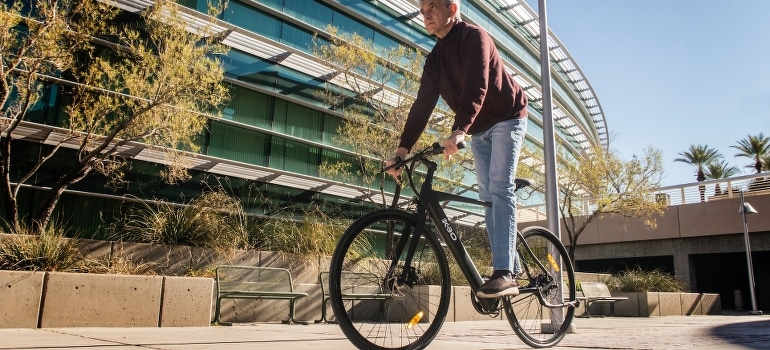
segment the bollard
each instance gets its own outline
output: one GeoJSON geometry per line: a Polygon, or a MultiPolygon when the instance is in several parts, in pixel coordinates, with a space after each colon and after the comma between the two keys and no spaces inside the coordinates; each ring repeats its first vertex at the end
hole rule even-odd
{"type": "Polygon", "coordinates": [[[735,290],[734,293],[734,297],[735,309],[736,311],[740,311],[744,309],[743,308],[742,294],[741,290],[735,290]]]}

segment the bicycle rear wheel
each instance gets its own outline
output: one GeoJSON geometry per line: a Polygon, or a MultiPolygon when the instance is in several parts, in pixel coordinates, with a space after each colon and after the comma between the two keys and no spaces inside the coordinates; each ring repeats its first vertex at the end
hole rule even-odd
{"type": "MultiPolygon", "coordinates": [[[[448,311],[451,290],[449,270],[445,252],[434,234],[423,234],[416,240],[412,234],[416,224],[415,215],[401,210],[385,209],[365,215],[350,226],[339,241],[332,258],[329,274],[330,300],[336,320],[347,337],[357,347],[363,349],[420,349],[426,347],[438,333],[448,311]],[[366,273],[376,280],[379,290],[362,290],[362,284],[343,278],[349,271],[366,273]],[[405,267],[406,253],[410,247],[416,248],[411,263],[405,267]]],[[[424,225],[423,231],[430,229],[430,225],[424,225]]]]}
{"type": "Polygon", "coordinates": [[[573,267],[564,246],[551,232],[541,227],[527,227],[519,235],[517,241],[517,252],[523,271],[516,276],[520,291],[518,296],[504,299],[503,304],[509,322],[520,339],[529,346],[538,348],[555,346],[568,332],[576,307],[564,303],[576,300],[576,287],[573,267]],[[559,280],[563,281],[563,291],[559,293],[559,280]]]}

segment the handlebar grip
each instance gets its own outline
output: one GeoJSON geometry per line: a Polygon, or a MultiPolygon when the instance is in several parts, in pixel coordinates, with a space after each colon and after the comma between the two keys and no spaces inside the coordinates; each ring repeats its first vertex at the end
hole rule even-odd
{"type": "MultiPolygon", "coordinates": [[[[439,142],[435,142],[430,150],[431,151],[425,154],[427,154],[434,155],[442,153],[444,149],[439,142]]],[[[467,145],[465,141],[461,141],[461,142],[457,144],[458,149],[464,149],[467,145]]]]}
{"type": "MultiPolygon", "coordinates": [[[[440,143],[437,142],[433,144],[433,149],[443,151],[443,148],[440,143]]],[[[457,144],[457,148],[460,149],[464,149],[467,145],[468,144],[464,141],[462,141],[457,144]]]]}

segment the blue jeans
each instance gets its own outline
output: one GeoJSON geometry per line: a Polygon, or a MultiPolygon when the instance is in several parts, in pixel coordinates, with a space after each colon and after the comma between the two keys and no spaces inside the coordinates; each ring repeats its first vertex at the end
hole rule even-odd
{"type": "Polygon", "coordinates": [[[515,187],[514,181],[518,162],[526,131],[527,119],[510,119],[497,124],[487,130],[472,136],[471,144],[479,189],[479,199],[493,204],[485,209],[485,219],[492,252],[494,270],[508,270],[514,273],[520,273],[521,269],[515,249],[517,222],[515,187]]]}

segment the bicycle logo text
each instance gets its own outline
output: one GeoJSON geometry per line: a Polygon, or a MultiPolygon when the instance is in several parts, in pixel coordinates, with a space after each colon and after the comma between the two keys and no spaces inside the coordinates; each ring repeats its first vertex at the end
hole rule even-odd
{"type": "Polygon", "coordinates": [[[448,218],[444,218],[441,220],[444,225],[446,230],[449,234],[451,239],[454,241],[458,240],[457,239],[457,237],[450,223],[449,222],[448,218]]]}

